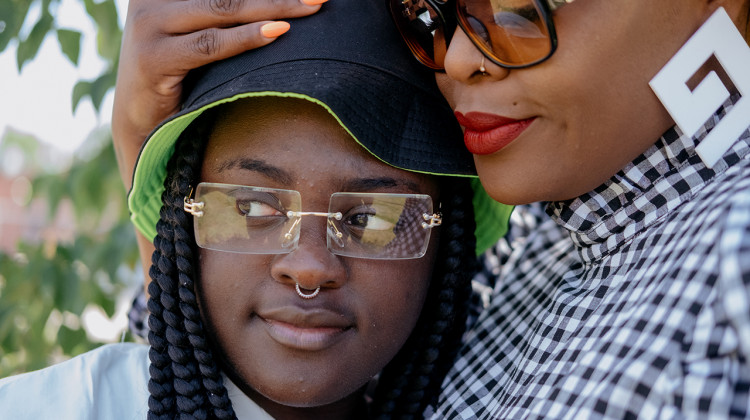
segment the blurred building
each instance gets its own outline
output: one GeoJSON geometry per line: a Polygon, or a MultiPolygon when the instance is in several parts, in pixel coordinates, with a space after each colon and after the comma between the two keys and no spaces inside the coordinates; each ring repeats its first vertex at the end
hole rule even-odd
{"type": "Polygon", "coordinates": [[[53,218],[50,217],[47,202],[41,199],[32,199],[32,185],[30,180],[34,174],[34,165],[29,165],[24,160],[24,156],[12,149],[0,147],[0,252],[12,253],[16,252],[19,241],[35,244],[43,242],[57,243],[57,241],[73,240],[74,234],[74,216],[70,202],[62,202],[53,218]]]}

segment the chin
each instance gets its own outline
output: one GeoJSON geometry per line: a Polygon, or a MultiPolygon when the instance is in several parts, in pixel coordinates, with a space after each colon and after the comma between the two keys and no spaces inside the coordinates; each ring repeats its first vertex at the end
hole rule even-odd
{"type": "Polygon", "coordinates": [[[313,408],[326,406],[346,399],[351,396],[358,395],[357,391],[363,387],[351,387],[341,386],[343,383],[331,384],[309,383],[307,384],[296,382],[290,378],[287,382],[275,387],[256,390],[262,397],[276,404],[289,407],[300,408],[313,408]],[[355,391],[347,392],[345,391],[353,389],[355,391]]]}
{"type": "Polygon", "coordinates": [[[583,165],[574,165],[575,169],[565,169],[562,162],[551,166],[547,163],[527,161],[519,165],[509,159],[497,160],[489,160],[475,159],[478,175],[488,195],[498,202],[509,205],[520,205],[538,202],[564,201],[575,198],[590,191],[607,180],[591,176],[591,171],[587,171],[583,165]]]}
{"type": "Polygon", "coordinates": [[[484,175],[480,172],[480,177],[483,185],[486,191],[491,198],[498,202],[509,205],[519,205],[528,204],[541,201],[550,201],[549,198],[553,192],[534,183],[524,182],[509,182],[508,178],[494,177],[490,177],[488,182],[488,177],[484,175]]]}

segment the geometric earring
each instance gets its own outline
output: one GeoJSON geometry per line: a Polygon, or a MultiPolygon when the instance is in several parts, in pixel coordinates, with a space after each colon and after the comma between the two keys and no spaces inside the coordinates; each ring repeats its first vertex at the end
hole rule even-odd
{"type": "Polygon", "coordinates": [[[695,74],[712,56],[716,58],[741,95],[740,99],[701,142],[696,148],[696,152],[709,169],[728,151],[750,124],[750,48],[724,9],[720,7],[696,32],[649,83],[652,89],[681,130],[687,135],[694,136],[697,132],[730,96],[730,92],[713,70],[692,91],[688,86],[688,82],[695,74]]]}

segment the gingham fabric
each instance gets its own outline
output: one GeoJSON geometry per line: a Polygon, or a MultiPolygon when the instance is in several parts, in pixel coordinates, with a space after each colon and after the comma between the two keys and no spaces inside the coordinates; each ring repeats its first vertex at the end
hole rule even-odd
{"type": "Polygon", "coordinates": [[[426,413],[434,419],[718,419],[750,417],[750,154],[750,132],[746,131],[713,169],[708,169],[694,152],[694,147],[716,123],[723,110],[693,139],[674,129],[667,132],[655,145],[599,188],[574,200],[548,204],[549,218],[518,244],[499,271],[490,303],[467,334],[465,344],[446,380],[437,406],[426,413]]]}

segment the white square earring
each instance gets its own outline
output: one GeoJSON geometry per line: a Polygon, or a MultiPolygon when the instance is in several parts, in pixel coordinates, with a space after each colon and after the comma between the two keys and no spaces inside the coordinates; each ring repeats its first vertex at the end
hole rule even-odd
{"type": "Polygon", "coordinates": [[[687,83],[712,55],[716,58],[739,92],[741,97],[734,106],[696,147],[696,152],[708,168],[712,168],[740,137],[750,124],[750,48],[724,9],[720,7],[696,32],[659,72],[650,82],[650,86],[678,126],[685,134],[693,136],[731,95],[716,73],[712,71],[691,91],[687,83]]]}

